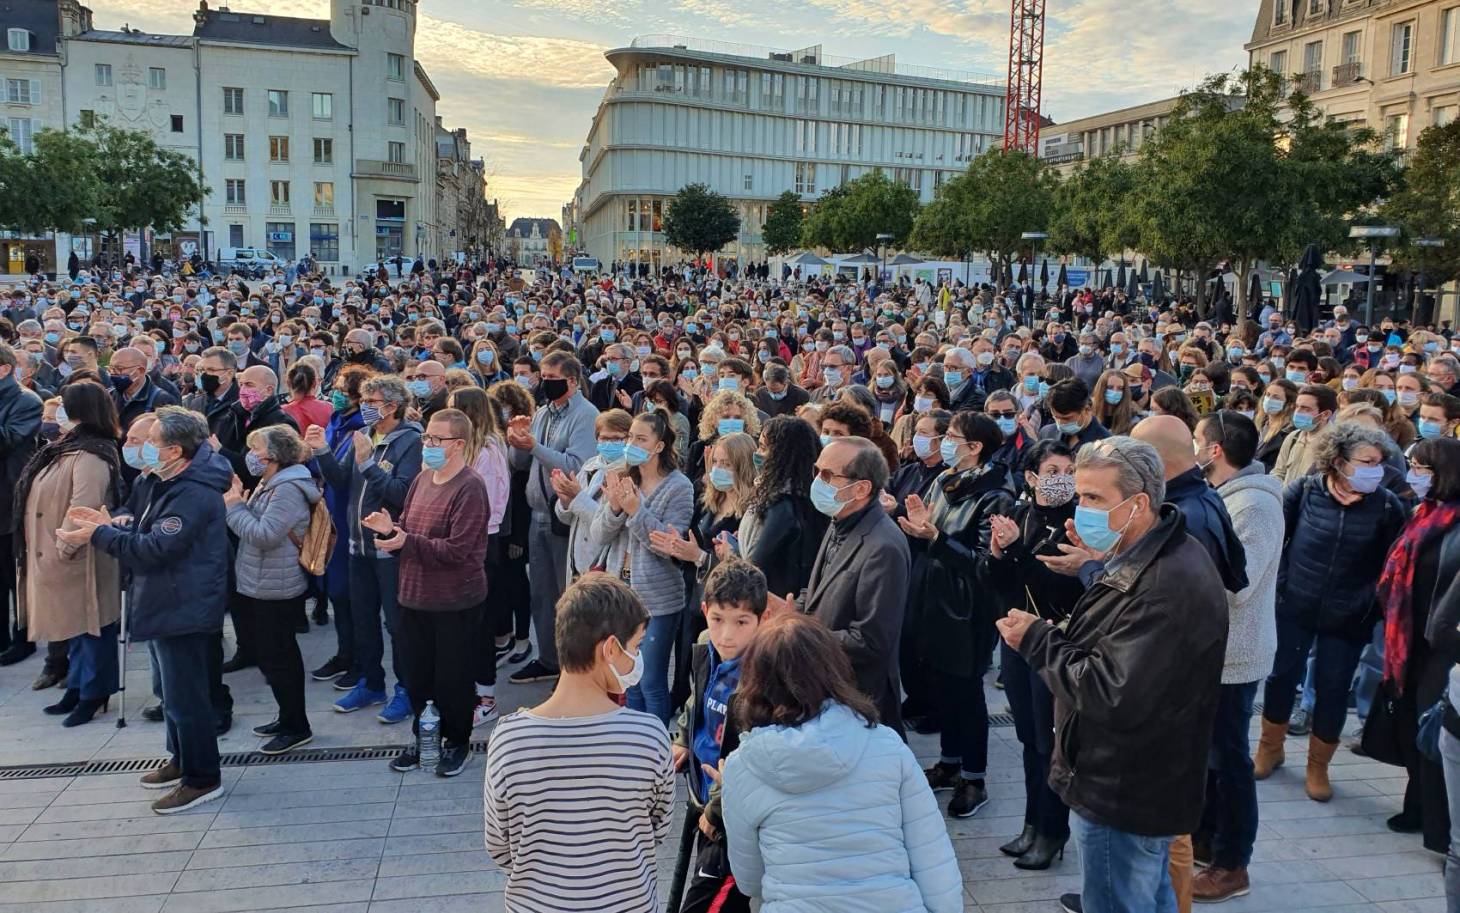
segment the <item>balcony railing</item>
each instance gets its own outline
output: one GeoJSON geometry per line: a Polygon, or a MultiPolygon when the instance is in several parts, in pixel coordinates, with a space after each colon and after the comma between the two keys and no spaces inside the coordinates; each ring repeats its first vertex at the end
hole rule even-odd
{"type": "Polygon", "coordinates": [[[367,160],[361,159],[356,161],[354,172],[358,175],[388,177],[415,180],[417,176],[416,166],[412,163],[380,160],[367,160]]]}
{"type": "Polygon", "coordinates": [[[268,211],[268,215],[273,216],[287,216],[292,214],[290,203],[271,202],[268,211]]]}
{"type": "Polygon", "coordinates": [[[1307,71],[1297,75],[1294,86],[1296,90],[1308,95],[1314,94],[1322,89],[1322,75],[1320,70],[1307,71]]]}
{"type": "Polygon", "coordinates": [[[1362,75],[1362,61],[1353,61],[1333,66],[1332,74],[1332,83],[1334,87],[1345,86],[1355,84],[1362,75]]]}

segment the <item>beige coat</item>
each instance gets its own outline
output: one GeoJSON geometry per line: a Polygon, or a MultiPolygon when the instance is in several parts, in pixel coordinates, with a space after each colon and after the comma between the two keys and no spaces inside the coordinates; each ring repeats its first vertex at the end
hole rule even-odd
{"type": "Polygon", "coordinates": [[[1317,448],[1317,438],[1321,428],[1308,431],[1295,431],[1287,436],[1280,449],[1278,458],[1270,474],[1280,479],[1285,486],[1303,477],[1312,471],[1317,448]]]}
{"type": "Polygon", "coordinates": [[[89,545],[73,546],[62,544],[55,536],[56,528],[75,529],[65,514],[72,506],[102,507],[107,496],[108,469],[102,460],[87,452],[66,455],[45,469],[32,485],[26,504],[21,506],[25,533],[24,554],[16,556],[19,576],[17,591],[19,615],[26,619],[27,636],[33,641],[63,640],[83,633],[99,634],[100,628],[119,619],[121,602],[119,569],[115,559],[89,545]]]}

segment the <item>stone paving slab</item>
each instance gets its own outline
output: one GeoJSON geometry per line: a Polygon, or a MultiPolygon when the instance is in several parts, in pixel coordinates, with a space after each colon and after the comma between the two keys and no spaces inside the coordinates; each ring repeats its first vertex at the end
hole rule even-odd
{"type": "MultiPolygon", "coordinates": [[[[180,815],[159,818],[147,806],[156,795],[137,786],[137,773],[0,781],[0,913],[218,913],[283,910],[293,913],[490,913],[501,910],[504,879],[481,845],[481,760],[478,755],[461,778],[443,781],[423,772],[395,774],[379,759],[225,768],[225,799],[180,815]]],[[[1401,808],[1404,772],[1340,750],[1333,764],[1335,799],[1324,805],[1306,799],[1302,784],[1306,742],[1292,739],[1287,764],[1257,788],[1262,811],[1249,895],[1215,907],[1225,913],[1444,913],[1442,859],[1421,849],[1419,836],[1389,833],[1384,820],[1401,808]]],[[[1011,727],[991,733],[988,781],[990,801],[975,817],[947,823],[965,880],[965,910],[980,913],[1054,913],[1058,894],[1079,887],[1079,862],[1074,847],[1046,873],[1021,872],[997,849],[1022,827],[1023,793],[1020,749],[1011,727]]],[[[135,646],[128,658],[128,724],[116,729],[116,707],[90,724],[67,730],[39,711],[59,693],[30,691],[40,657],[0,671],[0,766],[163,756],[163,727],[141,720],[138,711],[151,686],[145,650],[135,646]]],[[[305,688],[317,748],[402,744],[408,730],[378,723],[373,710],[341,715],[330,708],[339,693],[311,680],[305,688]]],[[[249,730],[274,717],[271,695],[256,669],[226,677],[235,697],[235,728],[219,742],[222,752],[253,751],[261,742],[249,730]]],[[[511,687],[504,671],[497,692],[504,712],[542,700],[547,686],[511,687]]],[[[300,638],[308,668],[323,662],[333,650],[334,631],[325,627],[300,638]]],[[[925,760],[938,755],[937,737],[913,737],[913,748],[925,760]]],[[[657,864],[667,886],[674,848],[666,846],[657,864]]],[[[1005,710],[1003,693],[987,689],[991,712],[1005,710]]]]}

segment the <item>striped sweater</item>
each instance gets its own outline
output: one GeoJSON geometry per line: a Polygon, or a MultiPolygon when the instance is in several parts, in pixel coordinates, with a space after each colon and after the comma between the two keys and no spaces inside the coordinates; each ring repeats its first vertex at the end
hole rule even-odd
{"type": "Polygon", "coordinates": [[[617,913],[658,913],[655,847],[664,838],[673,811],[674,777],[667,731],[654,716],[624,708],[597,716],[561,719],[540,717],[525,709],[505,717],[497,724],[487,751],[484,794],[485,846],[496,863],[509,873],[504,902],[508,913],[566,913],[570,911],[613,911],[617,913]]]}

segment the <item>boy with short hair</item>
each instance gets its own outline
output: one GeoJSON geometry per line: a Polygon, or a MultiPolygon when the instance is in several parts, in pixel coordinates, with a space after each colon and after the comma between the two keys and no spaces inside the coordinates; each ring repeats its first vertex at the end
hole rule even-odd
{"type": "Polygon", "coordinates": [[[644,668],[640,648],[650,615],[628,585],[604,573],[590,573],[569,586],[556,605],[555,638],[562,672],[552,696],[540,706],[508,715],[499,721],[487,751],[484,796],[485,846],[496,863],[508,873],[504,907],[509,911],[623,911],[627,913],[659,913],[654,846],[663,839],[671,819],[674,785],[669,738],[658,718],[619,706],[614,697],[638,682],[644,668]]]}
{"type": "Polygon", "coordinates": [[[766,576],[755,566],[737,557],[720,562],[705,579],[703,607],[708,626],[692,652],[691,694],[682,711],[673,751],[675,768],[688,771],[690,814],[699,817],[695,873],[686,889],[680,913],[749,913],[749,899],[735,888],[724,837],[718,775],[711,775],[738,744],[738,732],[731,710],[732,697],[740,677],[739,660],[757,632],[767,604],[766,576]]]}

